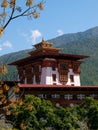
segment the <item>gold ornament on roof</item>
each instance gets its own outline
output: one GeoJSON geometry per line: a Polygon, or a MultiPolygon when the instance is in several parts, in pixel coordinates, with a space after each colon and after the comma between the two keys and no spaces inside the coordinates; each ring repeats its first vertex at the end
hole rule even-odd
{"type": "Polygon", "coordinates": [[[52,45],[52,43],[46,42],[42,37],[42,43],[41,41],[42,47],[46,48],[50,48],[52,45]]]}

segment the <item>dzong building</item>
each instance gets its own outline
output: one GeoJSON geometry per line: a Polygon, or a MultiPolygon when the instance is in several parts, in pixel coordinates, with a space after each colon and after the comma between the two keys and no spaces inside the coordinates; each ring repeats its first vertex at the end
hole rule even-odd
{"type": "Polygon", "coordinates": [[[31,94],[32,94],[39,97],[43,99],[50,100],[54,105],[58,106],[62,105],[63,106],[72,106],[76,104],[80,103],[84,100],[86,96],[91,96],[96,99],[98,99],[98,86],[81,86],[80,77],[81,69],[80,71],[80,66],[85,58],[87,58],[90,56],[71,54],[65,54],[60,52],[61,48],[54,48],[52,47],[52,43],[42,40],[40,43],[34,45],[35,49],[28,54],[31,55],[27,57],[16,61],[12,63],[10,63],[10,65],[14,65],[17,67],[18,73],[18,82],[19,80],[18,87],[19,85],[21,91],[24,90],[24,95],[31,94]]]}

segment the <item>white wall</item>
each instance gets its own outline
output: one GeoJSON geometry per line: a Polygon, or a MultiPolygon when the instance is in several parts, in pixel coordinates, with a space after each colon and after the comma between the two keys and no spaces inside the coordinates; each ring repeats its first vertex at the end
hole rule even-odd
{"type": "Polygon", "coordinates": [[[80,75],[79,74],[75,74],[73,71],[73,69],[69,69],[68,76],[68,81],[66,85],[69,85],[80,86],[80,75]],[[71,75],[75,76],[72,78],[74,78],[74,82],[71,82],[70,75],[71,75]]]}
{"type": "Polygon", "coordinates": [[[42,69],[41,80],[40,84],[54,84],[52,83],[60,84],[59,81],[59,76],[57,67],[55,71],[52,70],[52,67],[43,67],[42,69]],[[52,74],[56,74],[56,81],[53,81],[52,76],[52,74]]]}
{"type": "Polygon", "coordinates": [[[80,86],[81,85],[80,80],[80,75],[78,74],[74,74],[74,85],[76,86],[80,86]]]}
{"type": "MultiPolygon", "coordinates": [[[[53,71],[51,67],[43,67],[42,69],[41,80],[40,84],[51,84],[51,85],[55,83],[56,84],[61,84],[59,80],[59,76],[58,69],[57,67],[55,71],[53,71]],[[56,81],[53,81],[52,76],[52,74],[56,74],[56,81]]],[[[80,86],[80,75],[79,74],[75,74],[72,69],[69,69],[68,76],[68,82],[65,84],[68,85],[80,86]],[[71,75],[73,75],[74,81],[72,82],[71,83],[70,76],[71,75]]]]}

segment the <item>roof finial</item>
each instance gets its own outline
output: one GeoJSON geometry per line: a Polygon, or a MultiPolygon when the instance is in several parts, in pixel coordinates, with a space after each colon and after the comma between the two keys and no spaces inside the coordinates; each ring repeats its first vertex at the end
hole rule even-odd
{"type": "Polygon", "coordinates": [[[42,38],[42,42],[45,42],[44,38],[42,38]]]}

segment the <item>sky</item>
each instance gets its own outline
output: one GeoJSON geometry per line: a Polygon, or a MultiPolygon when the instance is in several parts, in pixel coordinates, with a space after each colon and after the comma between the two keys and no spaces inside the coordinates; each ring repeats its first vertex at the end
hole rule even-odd
{"type": "MultiPolygon", "coordinates": [[[[44,0],[46,1],[44,5],[44,10],[40,12],[40,17],[36,19],[30,19],[22,17],[17,19],[13,21],[9,24],[4,32],[4,33],[0,39],[0,56],[10,53],[15,52],[22,50],[28,49],[32,49],[32,45],[41,42],[42,38],[44,38],[44,40],[49,40],[53,38],[55,38],[64,34],[73,33],[82,32],[91,28],[98,26],[98,0],[44,0]]],[[[21,0],[21,2],[24,2],[26,0],[21,0]]]]}

